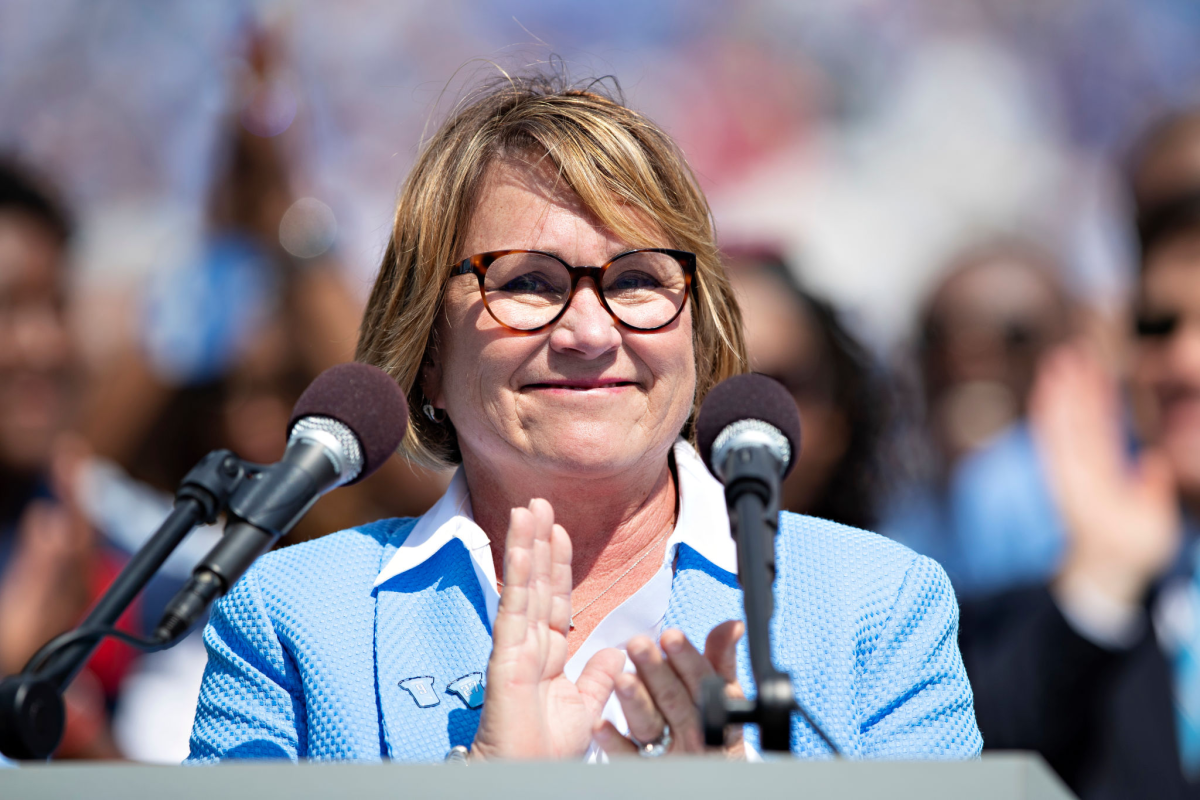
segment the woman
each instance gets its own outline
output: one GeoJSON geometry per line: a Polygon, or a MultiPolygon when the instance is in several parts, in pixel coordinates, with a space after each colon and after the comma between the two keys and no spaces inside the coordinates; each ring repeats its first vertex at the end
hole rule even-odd
{"type": "MultiPolygon", "coordinates": [[[[733,694],[750,685],[733,546],[720,485],[709,476],[688,441],[699,402],[714,383],[743,369],[740,319],[718,259],[706,203],[675,144],[647,119],[594,92],[565,89],[546,79],[517,79],[485,92],[452,116],[424,148],[400,196],[392,236],[364,320],[357,357],[385,368],[407,389],[413,414],[403,453],[424,465],[461,465],[445,496],[420,520],[385,520],[269,554],[217,605],[205,636],[210,656],[191,743],[194,762],[237,757],[436,760],[454,749],[473,760],[702,751],[703,741],[695,700],[702,678],[720,673],[733,694]]],[[[878,537],[814,519],[784,515],[780,528],[776,662],[794,676],[798,697],[845,753],[853,756],[972,757],[981,747],[956,641],[957,609],[948,581],[936,565],[878,537]]],[[[812,729],[795,720],[791,744],[799,755],[829,754],[812,729]]],[[[740,733],[727,742],[731,756],[746,752],[740,733]]]]}

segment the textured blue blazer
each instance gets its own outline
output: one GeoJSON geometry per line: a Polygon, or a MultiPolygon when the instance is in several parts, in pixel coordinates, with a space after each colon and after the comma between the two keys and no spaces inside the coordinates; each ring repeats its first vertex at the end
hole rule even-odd
{"type": "MultiPolygon", "coordinates": [[[[468,551],[454,538],[424,563],[374,588],[374,581],[415,523],[412,519],[388,519],[270,553],[261,559],[216,606],[204,635],[209,655],[191,740],[191,762],[238,758],[440,761],[453,745],[470,745],[481,714],[479,680],[485,674],[492,640],[482,594],[468,551]]],[[[970,688],[957,645],[958,607],[946,573],[934,562],[880,536],[822,520],[783,513],[777,541],[776,613],[772,623],[776,665],[791,674],[798,699],[849,758],[960,758],[977,756],[981,748],[970,688]]],[[[698,648],[715,625],[744,615],[736,577],[680,544],[665,625],[682,629],[698,648]]],[[[793,718],[791,750],[802,757],[828,757],[828,749],[798,716],[793,718]]],[[[749,694],[755,691],[744,637],[739,652],[739,678],[749,694]]],[[[757,744],[757,732],[750,726],[747,739],[757,744]]]]}

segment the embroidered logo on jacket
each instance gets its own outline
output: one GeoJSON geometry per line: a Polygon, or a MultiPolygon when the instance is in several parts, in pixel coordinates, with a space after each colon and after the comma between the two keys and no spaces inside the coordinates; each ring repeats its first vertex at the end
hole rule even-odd
{"type": "Polygon", "coordinates": [[[426,708],[436,706],[440,703],[440,699],[433,687],[435,680],[433,676],[418,676],[399,681],[398,685],[410,693],[417,705],[422,708],[426,708]]]}
{"type": "Polygon", "coordinates": [[[483,674],[479,672],[472,672],[450,683],[447,687],[447,691],[458,695],[469,708],[476,709],[483,705],[485,687],[483,674]]]}

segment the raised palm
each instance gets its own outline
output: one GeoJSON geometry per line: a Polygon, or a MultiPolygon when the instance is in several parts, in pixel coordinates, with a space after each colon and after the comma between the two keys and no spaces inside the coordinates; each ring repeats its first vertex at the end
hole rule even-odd
{"type": "Polygon", "coordinates": [[[1178,549],[1181,527],[1173,477],[1165,457],[1155,449],[1145,449],[1132,464],[1123,447],[1120,404],[1115,383],[1089,354],[1077,347],[1066,347],[1050,355],[1043,363],[1030,405],[1033,428],[1055,495],[1068,530],[1068,551],[1062,575],[1085,576],[1089,583],[1122,603],[1137,603],[1151,581],[1166,567],[1178,549]]]}
{"type": "Polygon", "coordinates": [[[529,507],[512,510],[504,557],[504,584],[493,632],[493,650],[489,661],[483,713],[472,750],[473,757],[485,759],[543,759],[578,758],[586,752],[594,729],[624,665],[624,654],[611,648],[594,654],[574,684],[563,673],[568,654],[567,634],[570,625],[572,579],[570,538],[562,527],[554,523],[553,509],[546,500],[534,499],[529,507]]]}

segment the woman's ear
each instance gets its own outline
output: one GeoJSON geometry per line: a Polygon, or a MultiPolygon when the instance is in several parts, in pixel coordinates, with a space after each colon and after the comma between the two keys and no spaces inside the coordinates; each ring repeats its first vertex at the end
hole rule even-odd
{"type": "Polygon", "coordinates": [[[419,379],[423,395],[435,408],[444,409],[442,393],[442,362],[435,343],[431,343],[422,361],[419,379]]]}

